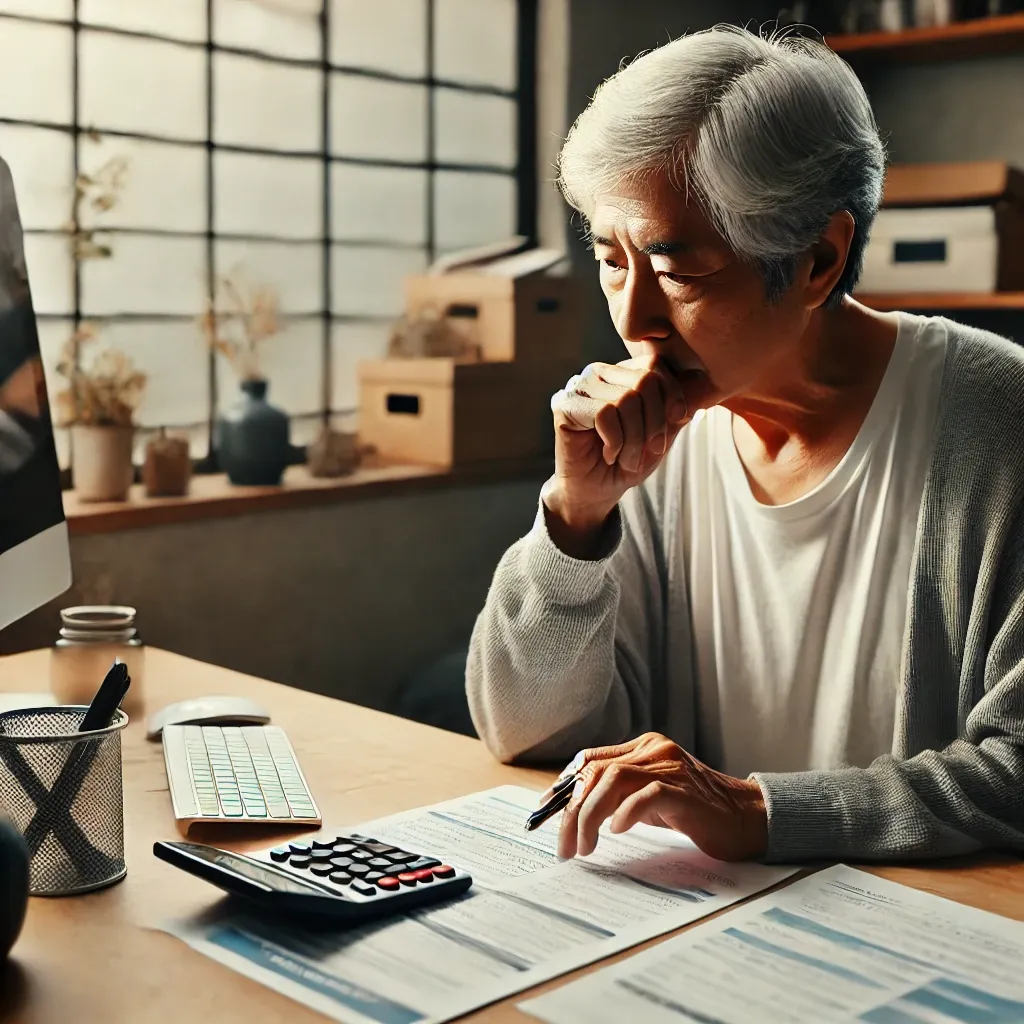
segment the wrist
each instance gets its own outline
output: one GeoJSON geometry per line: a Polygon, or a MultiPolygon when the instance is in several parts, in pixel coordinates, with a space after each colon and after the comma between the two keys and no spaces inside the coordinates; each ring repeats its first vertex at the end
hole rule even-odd
{"type": "Polygon", "coordinates": [[[736,806],[740,816],[742,844],[745,854],[745,859],[761,859],[766,855],[768,848],[768,815],[763,793],[759,784],[755,779],[738,780],[736,796],[736,806]]]}
{"type": "Polygon", "coordinates": [[[605,538],[609,520],[618,503],[582,504],[569,500],[556,477],[552,478],[542,488],[541,499],[549,535],[557,547],[566,554],[577,559],[590,560],[598,558],[605,538]]]}

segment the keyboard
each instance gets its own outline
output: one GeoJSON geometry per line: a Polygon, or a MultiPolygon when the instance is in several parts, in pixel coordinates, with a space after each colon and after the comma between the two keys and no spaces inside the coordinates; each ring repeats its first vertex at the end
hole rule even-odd
{"type": "Polygon", "coordinates": [[[163,729],[163,747],[168,783],[175,815],[180,831],[186,835],[195,823],[263,822],[274,825],[320,826],[321,816],[300,768],[294,751],[284,731],[276,726],[224,726],[170,725],[163,729]]]}

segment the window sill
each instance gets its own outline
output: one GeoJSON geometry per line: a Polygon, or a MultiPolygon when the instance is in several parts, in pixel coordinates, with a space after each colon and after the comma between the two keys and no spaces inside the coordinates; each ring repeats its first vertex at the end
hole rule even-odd
{"type": "Polygon", "coordinates": [[[235,487],[223,475],[193,476],[190,493],[183,497],[146,498],[141,485],[134,486],[127,502],[81,502],[73,490],[64,491],[64,508],[71,536],[115,532],[185,522],[299,508],[384,497],[396,497],[443,488],[487,484],[526,479],[542,480],[553,470],[550,459],[500,461],[458,468],[400,465],[364,465],[348,476],[326,479],[312,477],[305,466],[289,467],[281,487],[235,487]]]}

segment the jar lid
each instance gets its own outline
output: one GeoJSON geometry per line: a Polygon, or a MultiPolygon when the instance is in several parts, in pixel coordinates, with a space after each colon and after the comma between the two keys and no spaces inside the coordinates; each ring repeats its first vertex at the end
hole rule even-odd
{"type": "Polygon", "coordinates": [[[74,630],[85,630],[91,632],[99,630],[122,630],[133,626],[135,621],[136,608],[128,606],[85,605],[66,608],[61,610],[61,616],[64,626],[74,630]]]}
{"type": "Polygon", "coordinates": [[[93,642],[108,643],[127,643],[137,636],[137,629],[133,627],[125,629],[74,629],[66,627],[62,627],[59,632],[60,639],[69,643],[93,642]]]}

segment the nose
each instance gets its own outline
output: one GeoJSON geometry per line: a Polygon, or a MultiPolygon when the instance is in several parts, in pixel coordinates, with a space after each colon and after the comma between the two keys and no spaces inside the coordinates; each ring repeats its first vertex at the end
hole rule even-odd
{"type": "Polygon", "coordinates": [[[637,268],[631,268],[623,287],[616,297],[617,301],[613,316],[617,331],[624,342],[650,347],[652,355],[658,350],[659,345],[670,337],[673,331],[665,296],[657,282],[657,276],[637,268]]]}

